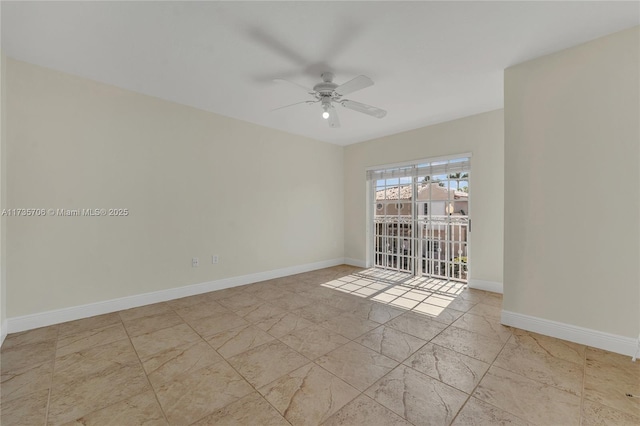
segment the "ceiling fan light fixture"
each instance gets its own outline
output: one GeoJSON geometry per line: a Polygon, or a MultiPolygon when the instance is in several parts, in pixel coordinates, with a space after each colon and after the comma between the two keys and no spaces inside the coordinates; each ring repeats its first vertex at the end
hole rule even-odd
{"type": "Polygon", "coordinates": [[[322,118],[326,120],[327,119],[330,117],[329,108],[328,104],[324,103],[323,106],[323,110],[324,110],[322,114],[322,118]]]}

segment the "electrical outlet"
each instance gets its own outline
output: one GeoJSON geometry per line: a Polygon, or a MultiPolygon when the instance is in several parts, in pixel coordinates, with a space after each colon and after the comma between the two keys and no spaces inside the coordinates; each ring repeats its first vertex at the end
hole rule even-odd
{"type": "Polygon", "coordinates": [[[197,257],[193,257],[195,258],[192,258],[192,267],[198,267],[199,265],[199,259],[197,257]]]}
{"type": "Polygon", "coordinates": [[[212,264],[218,264],[219,262],[219,256],[217,255],[212,255],[212,264]]]}

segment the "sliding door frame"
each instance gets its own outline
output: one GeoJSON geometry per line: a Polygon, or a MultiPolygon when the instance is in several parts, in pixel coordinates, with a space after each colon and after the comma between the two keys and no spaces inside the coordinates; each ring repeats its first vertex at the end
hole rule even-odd
{"type": "MultiPolygon", "coordinates": [[[[376,225],[374,220],[375,214],[374,204],[376,196],[376,189],[375,180],[369,178],[369,174],[378,171],[406,167],[412,167],[424,164],[429,164],[465,158],[469,160],[468,171],[468,177],[464,180],[468,181],[468,185],[471,189],[472,169],[472,152],[462,153],[416,160],[372,166],[366,168],[366,245],[366,267],[369,268],[376,266],[375,257],[374,239],[376,235],[375,229],[376,225]]],[[[415,176],[411,179],[411,209],[412,243],[413,255],[411,261],[411,270],[412,275],[417,276],[422,267],[419,263],[421,259],[416,258],[419,249],[418,244],[422,245],[421,239],[416,237],[417,233],[416,229],[419,221],[417,209],[418,203],[415,176]]],[[[471,191],[469,188],[468,204],[468,224],[466,246],[467,244],[466,282],[468,283],[470,279],[472,271],[472,241],[471,224],[473,208],[472,209],[471,191]]]]}

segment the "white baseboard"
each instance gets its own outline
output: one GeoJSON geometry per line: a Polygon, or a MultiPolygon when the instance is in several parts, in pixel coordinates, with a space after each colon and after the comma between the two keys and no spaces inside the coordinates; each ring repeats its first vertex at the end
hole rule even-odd
{"type": "Polygon", "coordinates": [[[503,294],[503,283],[491,281],[480,280],[471,278],[468,282],[468,287],[474,289],[487,291],[497,293],[503,294]]]}
{"type": "Polygon", "coordinates": [[[238,286],[271,279],[302,273],[324,268],[340,265],[346,263],[344,258],[329,260],[240,276],[233,277],[191,285],[104,301],[17,317],[8,318],[6,324],[2,329],[3,334],[23,331],[60,323],[142,306],[146,305],[238,286]]]}
{"type": "Polygon", "coordinates": [[[356,259],[350,258],[344,258],[344,263],[348,265],[364,268],[366,268],[366,262],[363,260],[356,259]]]}
{"type": "Polygon", "coordinates": [[[502,324],[573,342],[629,356],[633,356],[637,348],[637,339],[612,334],[568,324],[503,310],[501,317],[502,324]]]}
{"type": "Polygon", "coordinates": [[[7,329],[8,324],[6,319],[0,323],[0,347],[1,347],[6,337],[8,332],[7,329]]]}

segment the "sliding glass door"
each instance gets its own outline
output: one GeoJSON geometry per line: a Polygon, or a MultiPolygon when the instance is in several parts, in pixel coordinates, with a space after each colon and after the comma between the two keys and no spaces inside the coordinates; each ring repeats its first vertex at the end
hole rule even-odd
{"type": "Polygon", "coordinates": [[[468,277],[470,220],[469,216],[470,198],[470,157],[421,162],[414,164],[371,170],[367,171],[371,189],[372,225],[371,251],[373,255],[372,264],[377,267],[418,276],[426,276],[465,282],[468,277]]]}

